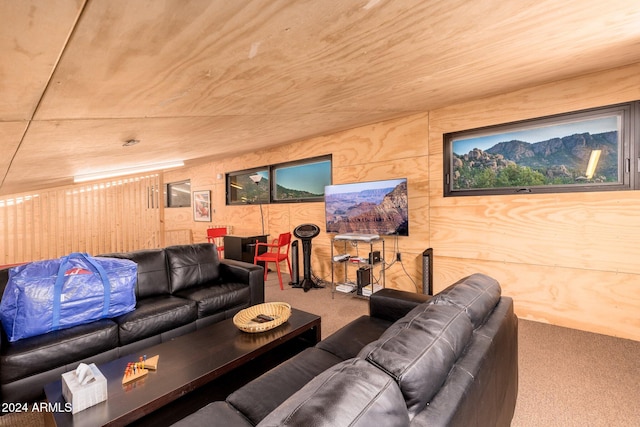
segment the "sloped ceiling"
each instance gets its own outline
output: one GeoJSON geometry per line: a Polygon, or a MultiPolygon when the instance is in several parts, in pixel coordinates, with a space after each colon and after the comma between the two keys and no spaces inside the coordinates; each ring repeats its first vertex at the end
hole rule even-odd
{"type": "Polygon", "coordinates": [[[71,183],[74,175],[176,160],[191,161],[255,150],[534,85],[640,62],[640,2],[627,0],[552,0],[518,1],[490,0],[263,0],[241,1],[205,0],[58,0],[54,3],[37,0],[0,0],[0,183],[0,194],[11,194],[71,183]],[[128,138],[142,141],[133,147],[121,146],[128,138]]]}

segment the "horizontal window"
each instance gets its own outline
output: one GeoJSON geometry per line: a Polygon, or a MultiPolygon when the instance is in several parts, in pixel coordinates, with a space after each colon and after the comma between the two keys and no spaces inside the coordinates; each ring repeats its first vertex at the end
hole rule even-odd
{"type": "Polygon", "coordinates": [[[320,158],[310,159],[272,166],[272,173],[273,177],[272,184],[272,202],[281,202],[324,201],[324,187],[332,184],[331,158],[324,157],[320,158]]]}
{"type": "Polygon", "coordinates": [[[272,165],[248,170],[227,173],[226,177],[227,191],[227,205],[278,203],[305,202],[319,202],[324,201],[324,187],[332,183],[332,170],[331,155],[272,165]]]}
{"type": "Polygon", "coordinates": [[[168,183],[166,185],[166,207],[191,207],[191,191],[190,180],[186,180],[184,181],[168,183]]]}
{"type": "Polygon", "coordinates": [[[638,103],[634,102],[501,125],[452,133],[444,134],[444,196],[529,193],[623,190],[635,189],[637,185],[638,162],[630,160],[636,157],[638,140],[633,124],[638,121],[638,103]]]}
{"type": "Polygon", "coordinates": [[[227,174],[227,204],[231,205],[238,204],[252,204],[269,203],[269,171],[266,167],[264,168],[235,172],[227,174]]]}

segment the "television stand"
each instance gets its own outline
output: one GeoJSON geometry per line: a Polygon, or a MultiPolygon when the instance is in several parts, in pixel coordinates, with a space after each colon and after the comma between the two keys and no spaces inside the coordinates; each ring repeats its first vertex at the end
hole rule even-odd
{"type": "Polygon", "coordinates": [[[346,233],[334,236],[331,240],[331,283],[333,300],[335,292],[352,293],[360,297],[368,297],[373,293],[385,287],[385,240],[376,235],[367,235],[346,233]],[[379,271],[379,278],[374,275],[375,271],[379,271]],[[364,253],[360,253],[361,248],[364,253]]]}
{"type": "Polygon", "coordinates": [[[351,233],[345,233],[341,234],[334,235],[334,240],[353,240],[367,242],[371,242],[380,239],[380,236],[377,234],[373,234],[351,233]]]}

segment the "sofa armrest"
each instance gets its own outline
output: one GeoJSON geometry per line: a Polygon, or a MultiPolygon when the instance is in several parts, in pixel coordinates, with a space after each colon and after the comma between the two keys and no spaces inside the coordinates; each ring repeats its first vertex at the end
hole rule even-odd
{"type": "Polygon", "coordinates": [[[251,298],[250,305],[260,304],[265,302],[264,289],[264,271],[262,266],[252,264],[240,261],[225,259],[220,259],[220,279],[224,282],[228,282],[245,283],[249,285],[251,294],[251,298]]]}
{"type": "Polygon", "coordinates": [[[422,303],[429,301],[433,296],[427,295],[387,288],[386,288],[372,294],[369,300],[370,316],[394,322],[402,317],[415,307],[422,303]]]}

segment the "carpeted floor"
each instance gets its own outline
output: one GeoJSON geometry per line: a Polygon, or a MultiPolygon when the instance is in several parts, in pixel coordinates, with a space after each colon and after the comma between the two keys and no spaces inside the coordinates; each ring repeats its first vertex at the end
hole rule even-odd
{"type": "MultiPolygon", "coordinates": [[[[512,427],[601,427],[614,427],[640,426],[640,342],[574,330],[520,319],[519,324],[519,391],[515,414],[512,423],[512,427]]],[[[293,307],[320,315],[322,319],[322,338],[326,337],[350,321],[368,312],[368,300],[336,292],[332,297],[331,289],[312,289],[307,292],[284,285],[284,290],[280,290],[276,274],[271,272],[265,287],[265,298],[267,302],[282,301],[290,303],[293,307]]],[[[31,427],[46,426],[42,414],[11,414],[0,417],[0,426],[31,427]]],[[[282,278],[288,283],[288,275],[282,278]]]]}
{"type": "MultiPolygon", "coordinates": [[[[519,324],[519,391],[515,413],[512,423],[512,427],[600,427],[614,427],[640,426],[640,342],[591,333],[520,319],[519,324]]],[[[266,288],[266,301],[286,301],[294,307],[322,316],[323,339],[352,319],[368,313],[368,301],[336,292],[332,300],[330,289],[313,289],[306,293],[299,289],[293,289],[286,285],[284,291],[280,290],[275,273],[270,273],[266,288]]]]}

